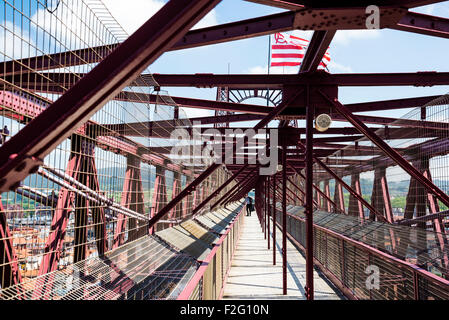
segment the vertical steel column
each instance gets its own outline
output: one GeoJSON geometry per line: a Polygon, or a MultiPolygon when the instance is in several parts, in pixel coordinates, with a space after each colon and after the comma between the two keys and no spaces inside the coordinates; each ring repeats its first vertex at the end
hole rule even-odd
{"type": "MultiPolygon", "coordinates": [[[[172,196],[172,200],[173,199],[180,193],[181,189],[181,174],[178,172],[173,172],[172,196]]],[[[170,210],[168,214],[169,219],[177,219],[180,217],[180,213],[182,210],[182,201],[181,201],[170,210]]],[[[173,223],[170,223],[169,226],[173,226],[173,223]]]]}
{"type": "MultiPolygon", "coordinates": [[[[393,222],[392,208],[388,190],[387,182],[386,177],[386,168],[379,167],[375,169],[373,185],[372,200],[371,200],[374,208],[381,213],[383,213],[384,216],[389,223],[393,222]]],[[[369,217],[374,219],[374,213],[369,217]]]]}
{"type": "Polygon", "coordinates": [[[10,233],[7,222],[7,217],[4,211],[0,196],[0,283],[2,290],[13,285],[18,285],[21,281],[21,274],[18,265],[18,261],[13,244],[13,235],[10,233]]]}
{"type": "Polygon", "coordinates": [[[323,205],[324,197],[323,197],[321,192],[319,192],[320,188],[321,181],[318,181],[318,183],[316,185],[318,189],[319,190],[315,190],[317,191],[318,203],[318,207],[320,210],[324,207],[323,205]]]}
{"type": "Polygon", "coordinates": [[[416,192],[418,183],[417,180],[412,177],[410,177],[408,192],[406,199],[406,203],[404,215],[404,219],[412,219],[414,215],[415,206],[416,202],[416,192]]]}
{"type": "MultiPolygon", "coordinates": [[[[56,270],[62,251],[66,231],[70,212],[74,204],[74,193],[62,187],[58,194],[58,199],[56,209],[53,216],[51,225],[40,267],[39,276],[55,270],[56,270]]],[[[79,153],[72,151],[69,160],[66,170],[66,175],[78,180],[78,174],[80,171],[80,164],[81,162],[79,153]]],[[[73,134],[71,139],[75,139],[73,134]]]]}
{"type": "Polygon", "coordinates": [[[282,139],[282,178],[283,182],[282,195],[282,249],[283,263],[282,267],[283,273],[283,294],[287,296],[287,231],[286,222],[287,214],[286,210],[287,194],[287,163],[286,158],[287,154],[286,151],[287,147],[286,142],[286,137],[284,136],[280,139],[282,139]]]}
{"type": "MultiPolygon", "coordinates": [[[[338,210],[339,208],[342,213],[345,213],[344,194],[343,195],[342,185],[336,181],[335,182],[334,201],[338,206],[338,210]]],[[[336,214],[337,213],[339,212],[335,210],[336,214]]]]}
{"type": "Polygon", "coordinates": [[[306,181],[305,179],[306,189],[306,229],[306,296],[308,300],[314,300],[313,267],[313,131],[314,109],[309,103],[309,88],[307,88],[306,99],[306,155],[305,159],[306,163],[306,181]]]}
{"type": "MultiPolygon", "coordinates": [[[[183,207],[182,218],[184,218],[188,216],[190,210],[191,211],[193,208],[193,195],[190,193],[185,197],[183,207]]],[[[192,180],[193,179],[189,176],[186,176],[186,185],[189,185],[192,180]]]]}
{"type": "Polygon", "coordinates": [[[276,200],[276,172],[273,176],[273,182],[272,186],[273,190],[272,196],[273,195],[272,201],[273,201],[272,215],[273,221],[273,246],[272,244],[273,250],[273,265],[276,265],[276,203],[277,205],[276,200]]]}
{"type": "Polygon", "coordinates": [[[260,225],[263,231],[263,220],[262,222],[263,216],[263,209],[264,205],[263,204],[263,186],[261,182],[261,178],[259,175],[255,188],[255,203],[256,211],[259,221],[260,225]]]}
{"type": "Polygon", "coordinates": [[[200,187],[201,186],[197,186],[194,190],[193,188],[193,194],[192,209],[196,207],[199,203],[200,187]]]}
{"type": "MultiPolygon", "coordinates": [[[[152,213],[152,217],[164,207],[167,201],[165,172],[165,168],[160,166],[156,166],[156,175],[155,179],[153,195],[152,204],[153,211],[152,213]]],[[[161,224],[155,224],[154,228],[150,227],[150,233],[152,233],[164,229],[161,224]]]]}
{"type": "MultiPolygon", "coordinates": [[[[330,191],[329,180],[325,180],[324,183],[324,191],[328,199],[330,199],[330,191]]],[[[331,212],[332,209],[330,201],[329,200],[325,203],[327,204],[326,207],[328,212],[331,212]]]]}
{"type": "MultiPolygon", "coordinates": [[[[142,214],[145,214],[144,203],[144,197],[140,166],[141,162],[139,158],[130,154],[127,158],[127,166],[121,201],[122,206],[142,214]]],[[[126,222],[128,225],[128,240],[132,241],[148,233],[148,231],[143,221],[139,221],[134,218],[128,218],[124,215],[119,213],[114,237],[113,248],[116,248],[123,244],[126,222]]]]}
{"type": "Polygon", "coordinates": [[[266,196],[267,200],[267,235],[268,233],[267,242],[267,249],[270,250],[270,222],[271,216],[270,212],[271,210],[270,203],[270,199],[271,201],[269,194],[270,196],[270,181],[271,179],[269,175],[267,178],[267,187],[268,187],[266,196]]]}
{"type": "Polygon", "coordinates": [[[267,238],[267,229],[268,209],[268,182],[267,178],[269,177],[265,177],[265,178],[263,181],[263,186],[264,186],[263,190],[264,190],[263,194],[264,198],[263,197],[264,202],[263,219],[263,234],[265,241],[267,238]]]}
{"type": "MultiPolygon", "coordinates": [[[[446,249],[448,245],[447,240],[446,231],[443,222],[441,218],[437,218],[433,220],[433,228],[436,234],[436,235],[442,256],[441,262],[446,270],[449,266],[449,259],[448,254],[446,249]]],[[[431,214],[439,212],[440,210],[438,202],[434,196],[430,193],[427,193],[427,197],[429,210],[431,214]]],[[[429,159],[423,159],[422,161],[424,162],[422,168],[424,169],[424,173],[423,173],[425,177],[432,181],[431,173],[429,166],[429,159]]],[[[448,274],[445,274],[446,279],[447,278],[448,274]]]]}
{"type": "MultiPolygon", "coordinates": [[[[355,198],[351,193],[349,197],[348,214],[352,216],[357,216],[363,220],[364,220],[364,215],[362,203],[355,198]]],[[[351,175],[351,188],[355,190],[357,193],[361,195],[360,176],[359,172],[351,175]]]]}

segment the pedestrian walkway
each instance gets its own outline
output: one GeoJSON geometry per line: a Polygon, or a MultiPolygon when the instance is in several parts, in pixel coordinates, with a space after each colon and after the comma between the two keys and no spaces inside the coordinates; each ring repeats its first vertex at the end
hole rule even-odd
{"type": "MultiPolygon", "coordinates": [[[[306,283],[305,272],[305,259],[287,238],[287,296],[282,294],[282,259],[281,255],[282,241],[282,234],[278,227],[276,237],[277,246],[276,259],[276,266],[273,265],[273,251],[267,249],[267,243],[256,214],[254,212],[251,217],[245,216],[242,233],[234,257],[230,271],[224,290],[223,299],[306,299],[304,287],[306,283]]],[[[314,275],[315,299],[341,299],[334,289],[315,271],[314,275]]],[[[271,234],[270,236],[270,248],[272,244],[271,234]]]]}

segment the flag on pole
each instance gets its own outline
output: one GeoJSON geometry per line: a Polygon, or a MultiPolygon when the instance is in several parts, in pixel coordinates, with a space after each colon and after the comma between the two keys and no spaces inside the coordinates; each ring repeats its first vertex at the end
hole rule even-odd
{"type": "MultiPolygon", "coordinates": [[[[299,37],[285,33],[274,33],[274,39],[271,43],[271,60],[270,67],[289,67],[300,66],[306,52],[307,48],[309,44],[309,40],[299,37]]],[[[328,49],[319,65],[325,69],[330,61],[330,54],[329,54],[328,49]]]]}

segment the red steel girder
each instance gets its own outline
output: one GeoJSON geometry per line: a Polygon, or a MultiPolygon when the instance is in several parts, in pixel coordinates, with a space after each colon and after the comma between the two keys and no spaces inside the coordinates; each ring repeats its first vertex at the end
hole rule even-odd
{"type": "MultiPolygon", "coordinates": [[[[349,199],[348,210],[348,214],[352,216],[358,216],[363,222],[365,218],[362,203],[356,199],[353,195],[350,195],[349,199]]],[[[358,194],[362,194],[360,182],[360,174],[356,173],[355,173],[351,175],[351,188],[357,192],[358,194]]]]}
{"type": "MultiPolygon", "coordinates": [[[[14,247],[13,240],[13,235],[10,231],[8,224],[7,217],[0,196],[0,280],[1,280],[0,284],[2,289],[4,289],[11,286],[20,284],[22,282],[22,278],[18,263],[18,258],[14,247]]],[[[21,290],[19,286],[17,289],[17,293],[20,293],[21,290]]]]}
{"type": "Polygon", "coordinates": [[[229,75],[219,74],[153,74],[154,79],[163,87],[202,87],[206,88],[217,87],[228,87],[231,89],[281,89],[286,85],[319,85],[358,86],[422,86],[449,85],[449,72],[436,72],[432,71],[404,73],[374,73],[352,74],[332,74],[322,71],[318,71],[313,73],[305,73],[297,75],[293,75],[289,74],[285,75],[274,74],[266,75],[245,75],[233,74],[229,75]]]}
{"type": "MultiPolygon", "coordinates": [[[[121,200],[121,206],[132,210],[139,213],[144,214],[144,197],[140,165],[141,164],[138,158],[134,156],[127,156],[127,164],[125,177],[123,185],[121,200]]],[[[120,212],[117,218],[117,224],[114,236],[113,244],[112,248],[116,248],[122,245],[124,242],[126,223],[128,226],[128,239],[136,239],[149,231],[141,226],[142,222],[134,218],[128,218],[120,212]]]]}
{"type": "Polygon", "coordinates": [[[299,70],[300,73],[305,72],[309,72],[316,71],[323,58],[325,53],[329,46],[337,30],[332,30],[326,31],[320,30],[322,31],[315,31],[311,39],[307,50],[299,70]]]}
{"type": "Polygon", "coordinates": [[[305,185],[305,214],[306,222],[305,226],[306,258],[306,280],[305,293],[307,300],[314,300],[314,287],[313,264],[314,250],[313,245],[314,241],[313,234],[313,176],[314,176],[313,167],[314,158],[313,153],[313,120],[315,116],[315,108],[310,105],[310,89],[308,85],[304,100],[307,107],[306,118],[306,144],[298,146],[306,151],[305,185]]]}
{"type": "Polygon", "coordinates": [[[409,12],[405,15],[404,15],[396,25],[389,28],[398,30],[416,33],[426,35],[440,37],[445,38],[449,38],[449,19],[442,17],[433,16],[415,12],[409,12]]]}
{"type": "Polygon", "coordinates": [[[117,100],[132,102],[142,102],[163,105],[173,105],[171,101],[174,101],[176,105],[183,107],[225,111],[236,112],[243,112],[251,114],[255,114],[266,115],[274,108],[257,105],[246,104],[227,102],[211,100],[207,100],[172,96],[166,98],[170,99],[164,99],[164,96],[160,96],[149,94],[129,92],[127,91],[123,91],[114,99],[117,100]]]}
{"type": "MultiPolygon", "coordinates": [[[[401,73],[371,73],[349,74],[332,74],[319,70],[315,72],[294,75],[288,74],[284,75],[280,74],[261,75],[253,74],[235,74],[229,75],[208,73],[186,74],[143,74],[137,79],[131,82],[129,86],[141,86],[146,87],[154,85],[153,78],[162,87],[197,87],[201,88],[226,87],[230,89],[253,90],[257,89],[266,90],[281,89],[285,86],[318,85],[332,85],[357,87],[362,86],[424,86],[449,85],[449,72],[442,72],[428,71],[401,73]]],[[[67,86],[76,82],[79,78],[83,78],[84,74],[77,75],[62,73],[47,73],[43,75],[31,74],[24,78],[19,75],[5,78],[8,82],[19,83],[26,88],[48,92],[61,93],[65,90],[60,85],[67,86]]],[[[384,105],[394,108],[399,108],[399,105],[406,105],[402,108],[422,105],[439,96],[433,96],[428,100],[424,97],[411,98],[348,104],[353,112],[370,111],[376,111],[384,105]]],[[[136,100],[140,97],[144,102],[145,95],[135,95],[136,100]]]]}
{"type": "MultiPolygon", "coordinates": [[[[397,99],[387,100],[348,104],[345,106],[352,112],[362,112],[388,110],[398,109],[405,108],[412,108],[419,107],[423,106],[432,101],[440,97],[441,96],[423,96],[425,97],[420,97],[397,99]]],[[[405,118],[400,120],[406,120],[405,118]]],[[[333,116],[337,114],[332,114],[333,116]]]]}
{"type": "Polygon", "coordinates": [[[140,75],[143,70],[176,42],[217,4],[220,0],[199,0],[194,2],[185,0],[171,0],[140,28],[103,60],[84,77],[49,107],[2,146],[0,157],[0,191],[4,192],[10,189],[15,189],[22,180],[31,173],[36,171],[42,159],[106,103],[115,96],[132,81],[140,75]]]}

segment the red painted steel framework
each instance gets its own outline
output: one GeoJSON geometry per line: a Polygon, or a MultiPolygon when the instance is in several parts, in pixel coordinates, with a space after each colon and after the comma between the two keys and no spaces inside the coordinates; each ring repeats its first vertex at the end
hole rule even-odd
{"type": "MultiPolygon", "coordinates": [[[[171,0],[124,42],[0,62],[0,72],[3,82],[11,84],[20,83],[20,89],[38,96],[45,107],[36,107],[22,97],[23,103],[14,103],[14,94],[5,88],[2,92],[2,107],[10,110],[3,116],[28,123],[0,147],[0,192],[17,190],[28,175],[38,172],[46,157],[70,136],[71,152],[63,179],[66,183],[59,193],[39,272],[43,275],[57,269],[64,247],[64,240],[70,212],[75,211],[74,263],[87,258],[87,220],[92,218],[98,255],[102,255],[110,249],[173,225],[186,218],[242,198],[253,188],[256,193],[256,209],[269,248],[272,233],[273,264],[275,264],[276,205],[281,206],[283,293],[287,295],[287,206],[291,204],[305,206],[306,297],[314,300],[313,271],[314,262],[313,239],[314,213],[317,209],[395,225],[386,172],[389,167],[398,166],[411,177],[404,219],[425,216],[427,204],[431,214],[438,214],[441,206],[449,206],[449,195],[432,180],[428,159],[449,154],[447,141],[448,123],[425,118],[427,104],[438,96],[367,102],[344,105],[338,101],[338,88],[345,86],[429,86],[449,84],[449,72],[429,72],[374,74],[332,74],[316,69],[338,30],[365,29],[366,3],[360,2],[357,7],[343,2],[250,0],[255,3],[288,9],[283,13],[188,31],[221,1],[215,0],[186,1],[171,0]],[[233,122],[256,121],[254,126],[241,129],[263,129],[274,120],[281,120],[278,129],[280,148],[269,149],[270,134],[264,139],[253,140],[254,134],[248,133],[242,146],[231,143],[222,146],[220,157],[234,160],[232,164],[213,163],[208,167],[193,169],[171,162],[169,147],[161,146],[146,148],[130,138],[136,137],[168,139],[173,128],[185,126],[190,133],[193,128],[177,119],[119,123],[93,121],[91,117],[109,101],[142,103],[215,110],[217,116],[188,119],[214,125],[222,138],[229,137],[225,131],[233,122]],[[296,29],[315,30],[298,75],[223,75],[205,74],[183,75],[150,74],[143,71],[164,52],[221,43],[296,29]],[[95,148],[126,155],[126,167],[120,204],[109,203],[109,207],[118,212],[112,243],[108,243],[106,211],[101,207],[89,208],[90,204],[107,202],[102,195],[95,159],[95,148]],[[263,148],[268,153],[278,153],[282,166],[270,176],[260,175],[260,164],[250,163],[251,155],[240,155],[251,147],[263,148]],[[217,87],[217,101],[159,95],[160,87],[217,87]],[[361,112],[388,110],[421,107],[421,119],[401,119],[353,114],[361,112]],[[141,170],[143,163],[155,165],[156,173],[151,208],[146,209],[141,170]],[[321,113],[327,113],[335,120],[349,123],[352,127],[331,128],[323,132],[314,129],[314,118],[321,113]],[[366,200],[362,193],[360,174],[372,169],[374,173],[371,201],[366,200]],[[98,63],[89,73],[49,72],[54,69],[86,65],[98,63]],[[404,139],[428,139],[407,147],[393,147],[387,142],[404,139]],[[271,101],[274,107],[241,103],[246,99],[258,97],[271,101]],[[171,200],[167,195],[166,170],[173,172],[171,200]],[[124,89],[157,87],[157,95],[124,89]],[[40,91],[61,96],[53,102],[39,95],[40,91]],[[306,119],[304,128],[289,125],[289,120],[306,119]],[[345,205],[345,192],[349,192],[349,205],[345,205]],[[344,182],[343,176],[351,176],[350,184],[344,182]],[[334,185],[333,200],[330,189],[330,179],[334,185]],[[181,174],[186,177],[185,187],[181,181],[181,174]],[[368,160],[361,160],[366,156],[374,156],[368,160]],[[380,129],[370,124],[385,126],[380,129]],[[373,145],[360,145],[364,141],[373,145]]],[[[411,12],[414,7],[440,1],[383,1],[379,2],[381,28],[398,30],[444,38],[449,38],[449,19],[411,12]]],[[[3,288],[20,283],[21,277],[4,207],[0,210],[0,272],[3,288]]],[[[443,216],[428,219],[438,236],[438,249],[444,253],[443,269],[448,268],[446,230],[443,216]]],[[[395,251],[400,247],[400,235],[391,230],[391,245],[395,251]]],[[[200,137],[206,137],[207,132],[200,128],[200,137]]],[[[421,219],[416,227],[427,228],[421,219]]],[[[430,107],[446,104],[438,101],[430,107]]]]}

